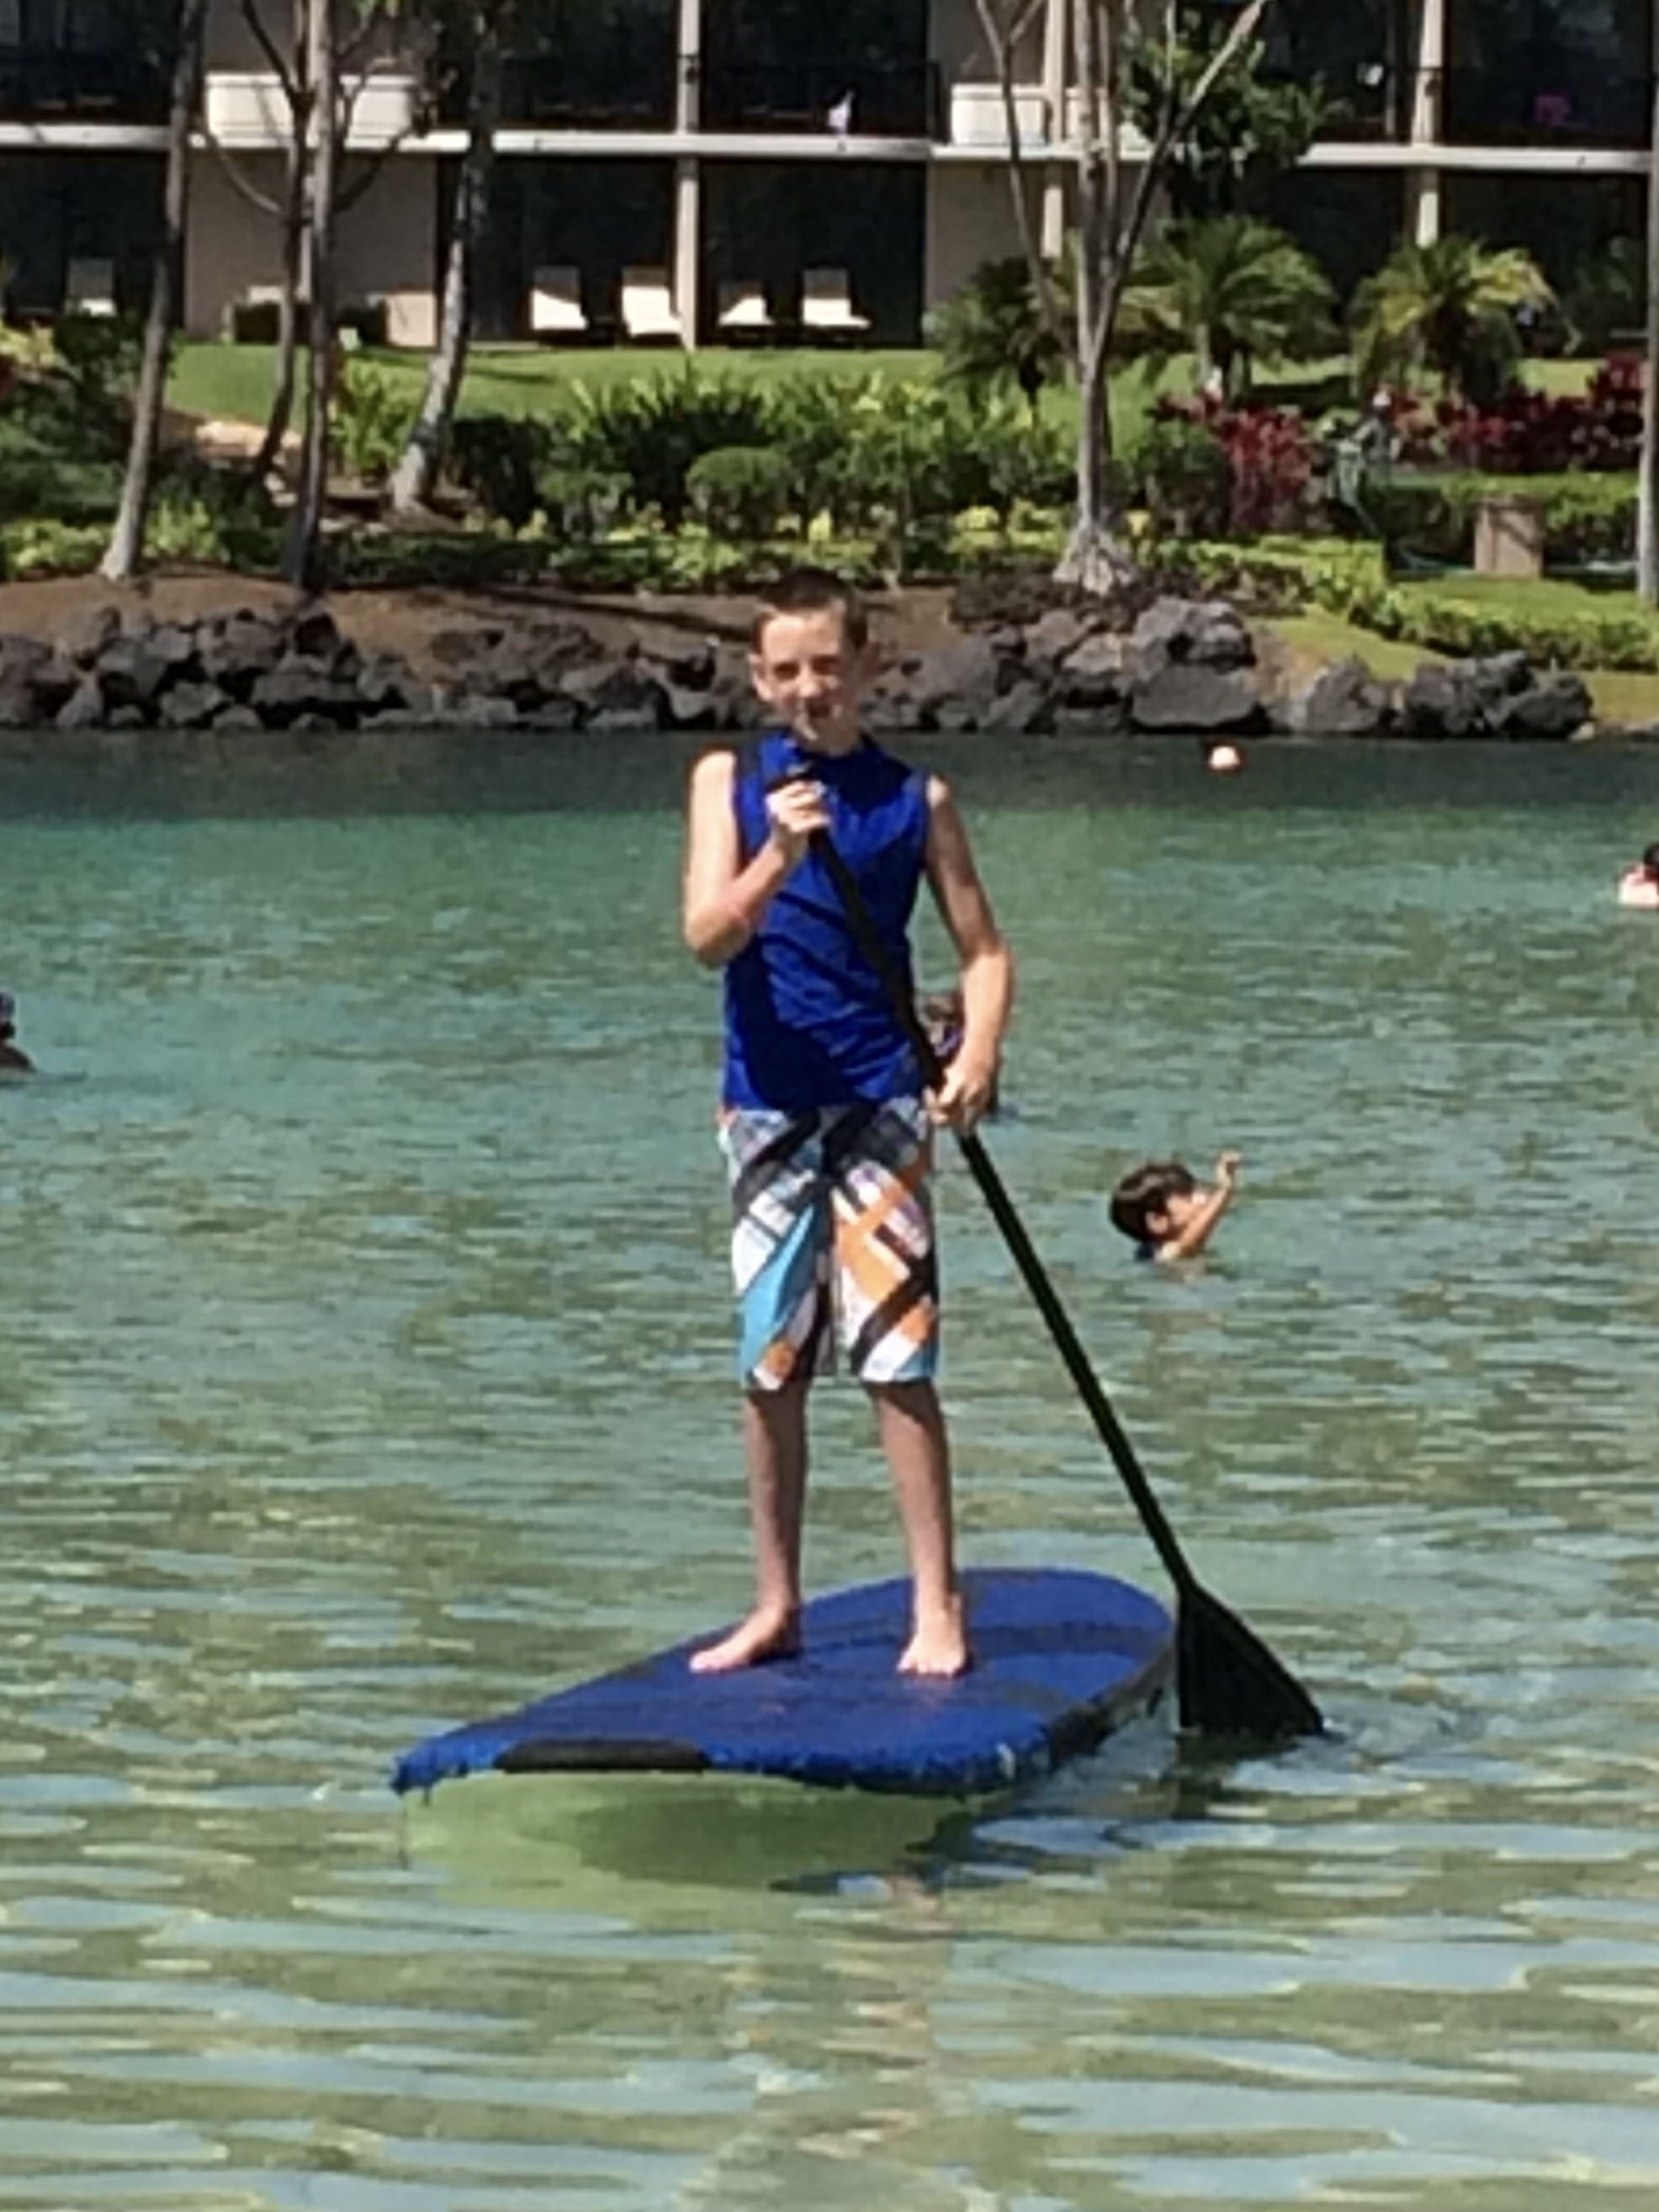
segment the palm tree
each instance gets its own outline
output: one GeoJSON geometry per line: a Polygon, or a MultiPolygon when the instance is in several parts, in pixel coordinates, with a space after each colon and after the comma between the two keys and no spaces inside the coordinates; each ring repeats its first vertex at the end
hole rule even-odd
{"type": "Polygon", "coordinates": [[[1436,373],[1453,393],[1479,398],[1493,396],[1509,380],[1520,353],[1519,315],[1540,312],[1553,303],[1552,289],[1533,258],[1522,249],[1493,250],[1468,237],[1450,236],[1425,246],[1404,246],[1357,291],[1351,316],[1357,373],[1366,391],[1415,369],[1436,373]]]}
{"type": "Polygon", "coordinates": [[[1224,215],[1176,225],[1142,252],[1125,298],[1121,328],[1125,347],[1161,361],[1194,352],[1201,384],[1218,377],[1228,396],[1236,396],[1247,384],[1255,360],[1310,359],[1329,343],[1336,298],[1318,264],[1281,230],[1247,216],[1224,215]]]}
{"type": "MultiPolygon", "coordinates": [[[[1012,384],[1020,389],[1035,416],[1042,388],[1064,378],[1067,355],[1060,335],[1043,313],[1025,258],[1019,256],[984,264],[951,299],[927,319],[928,340],[942,355],[944,380],[959,385],[975,404],[981,404],[993,392],[1012,384]]],[[[1066,296],[1064,272],[1055,272],[1053,280],[1060,296],[1066,296]]]]}

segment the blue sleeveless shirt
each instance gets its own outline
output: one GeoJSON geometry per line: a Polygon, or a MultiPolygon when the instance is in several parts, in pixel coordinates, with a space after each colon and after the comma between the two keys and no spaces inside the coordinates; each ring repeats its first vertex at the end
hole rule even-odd
{"type": "MultiPolygon", "coordinates": [[[[833,883],[818,856],[809,852],[781,886],[749,943],[725,967],[725,1104],[738,1109],[767,1108],[792,1113],[920,1094],[924,1084],[914,1050],[899,1027],[881,981],[860,951],[833,883]]],[[[834,757],[815,754],[786,733],[771,732],[738,755],[732,793],[743,866],[749,863],[770,835],[765,794],[780,780],[804,769],[825,789],[834,843],[853,873],[893,968],[909,984],[912,971],[908,933],[924,869],[929,823],[926,778],[866,739],[854,752],[834,757]]]]}

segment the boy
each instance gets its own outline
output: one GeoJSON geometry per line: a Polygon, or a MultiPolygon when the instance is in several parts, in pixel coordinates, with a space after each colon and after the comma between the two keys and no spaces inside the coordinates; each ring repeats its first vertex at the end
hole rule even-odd
{"type": "Polygon", "coordinates": [[[1649,911],[1659,910],[1659,842],[1646,848],[1640,860],[1626,869],[1618,880],[1618,902],[1623,906],[1649,911]]]}
{"type": "Polygon", "coordinates": [[[15,1032],[15,1003],[10,993],[0,989],[0,1074],[32,1073],[33,1064],[26,1054],[13,1042],[15,1032]]]}
{"type": "Polygon", "coordinates": [[[970,1661],[954,1553],[949,1444],[936,1393],[937,1276],[928,1186],[932,1122],[971,1129],[992,1094],[1012,998],[1012,970],[953,797],[944,781],[908,769],[862,735],[859,698],[872,671],[866,613],[858,595],[825,571],[797,569],[765,594],[751,634],[750,677],[773,725],[756,746],[707,753],[691,775],[683,903],[684,937],[700,963],[725,970],[726,1048],[720,1132],[734,1198],[733,1265],[741,1315],[744,1447],[757,1570],[755,1608],[732,1634],[693,1657],[696,1671],[726,1672],[798,1649],[808,1388],[830,1365],[832,1314],[854,1373],[872,1396],[904,1530],[913,1585],[911,1634],[898,1663],[904,1672],[951,1677],[970,1661]],[[937,1097],[924,1098],[917,1060],[854,936],[813,839],[828,835],[853,873],[896,972],[911,976],[908,925],[921,880],[927,880],[958,957],[964,1034],[937,1097]]]}
{"type": "Polygon", "coordinates": [[[1165,1261],[1192,1257],[1205,1249],[1234,1197],[1242,1159],[1237,1152],[1227,1152],[1217,1161],[1217,1184],[1212,1189],[1200,1186],[1186,1166],[1179,1162],[1146,1163],[1122,1178],[1112,1194],[1109,1211],[1114,1225],[1135,1243],[1137,1258],[1165,1261]]]}

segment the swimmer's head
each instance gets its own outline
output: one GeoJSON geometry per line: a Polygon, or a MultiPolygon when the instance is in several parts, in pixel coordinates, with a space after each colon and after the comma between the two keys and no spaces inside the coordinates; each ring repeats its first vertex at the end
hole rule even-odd
{"type": "Polygon", "coordinates": [[[1182,1163],[1171,1161],[1146,1163],[1121,1178],[1112,1194],[1108,1211],[1114,1226],[1138,1245],[1158,1244],[1180,1231],[1202,1200],[1196,1180],[1182,1163]]]}
{"type": "Polygon", "coordinates": [[[1212,773],[1223,774],[1237,773],[1244,766],[1244,757],[1240,748],[1229,741],[1220,741],[1210,746],[1206,756],[1206,766],[1212,773]]]}

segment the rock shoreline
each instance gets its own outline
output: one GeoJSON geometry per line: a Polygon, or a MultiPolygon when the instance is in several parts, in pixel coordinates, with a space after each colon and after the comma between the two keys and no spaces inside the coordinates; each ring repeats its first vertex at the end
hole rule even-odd
{"type": "MultiPolygon", "coordinates": [[[[238,608],[167,621],[144,610],[92,609],[50,641],[0,634],[0,731],[335,733],[430,728],[620,734],[741,732],[757,720],[743,647],[728,637],[602,641],[578,619],[536,612],[522,621],[461,623],[431,635],[423,673],[401,652],[360,647],[323,605],[277,611],[238,608]]],[[[866,722],[874,735],[928,732],[994,736],[1382,738],[1561,742],[1594,733],[1589,690],[1576,674],[1534,669],[1522,653],[1421,666],[1405,684],[1383,684],[1357,659],[1328,665],[1297,690],[1278,689],[1246,622],[1225,602],[1164,596],[1128,621],[1103,608],[1051,606],[1028,621],[988,622],[933,649],[891,654],[869,696],[866,722]]]]}

